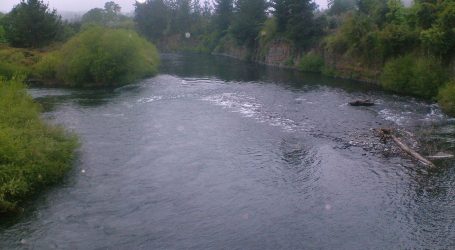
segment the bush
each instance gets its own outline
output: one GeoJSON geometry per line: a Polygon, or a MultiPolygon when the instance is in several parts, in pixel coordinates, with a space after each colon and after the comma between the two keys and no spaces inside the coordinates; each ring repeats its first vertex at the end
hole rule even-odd
{"type": "Polygon", "coordinates": [[[0,24],[0,43],[7,43],[7,40],[6,40],[4,27],[0,24]]]}
{"type": "Polygon", "coordinates": [[[435,97],[438,93],[438,88],[446,82],[448,78],[448,75],[439,61],[433,58],[416,58],[410,55],[407,55],[393,59],[386,63],[381,78],[381,83],[384,88],[400,93],[413,95],[426,98],[430,98],[435,97]]]}
{"type": "Polygon", "coordinates": [[[70,86],[111,86],[123,84],[145,77],[156,74],[159,61],[157,50],[153,45],[142,38],[135,32],[130,30],[114,29],[96,27],[92,26],[83,31],[65,43],[61,49],[55,52],[50,54],[41,60],[36,67],[37,74],[46,79],[59,80],[70,86]]]}
{"type": "Polygon", "coordinates": [[[444,86],[444,87],[440,88],[438,96],[438,102],[441,108],[448,114],[452,116],[455,116],[455,82],[453,81],[444,86]]]}
{"type": "Polygon", "coordinates": [[[298,68],[302,71],[313,72],[320,72],[322,71],[324,66],[324,62],[323,58],[319,55],[312,53],[308,53],[302,58],[298,68]]]}
{"type": "Polygon", "coordinates": [[[0,214],[16,210],[18,204],[25,198],[38,191],[44,186],[54,183],[62,178],[71,165],[77,143],[76,138],[69,135],[59,128],[45,124],[40,118],[40,108],[27,94],[24,85],[17,80],[7,81],[3,79],[0,82],[0,194],[0,214]]]}
{"type": "Polygon", "coordinates": [[[16,74],[25,75],[30,75],[30,70],[29,66],[33,65],[37,61],[39,56],[31,51],[26,51],[21,49],[17,49],[5,47],[1,47],[0,50],[0,76],[10,78],[16,74]]]}

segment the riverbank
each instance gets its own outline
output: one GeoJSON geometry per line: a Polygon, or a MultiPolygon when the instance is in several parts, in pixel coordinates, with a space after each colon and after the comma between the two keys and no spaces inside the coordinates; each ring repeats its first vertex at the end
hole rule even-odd
{"type": "Polygon", "coordinates": [[[293,69],[306,72],[316,72],[332,77],[380,85],[385,89],[403,95],[412,96],[437,102],[447,115],[455,116],[455,98],[453,94],[455,87],[455,82],[450,79],[455,79],[455,71],[451,70],[453,63],[443,66],[439,61],[432,57],[424,57],[416,55],[403,56],[384,64],[379,63],[371,64],[364,64],[360,58],[347,54],[340,54],[333,51],[322,43],[318,46],[303,52],[293,46],[292,42],[282,39],[276,39],[259,45],[252,49],[243,46],[239,46],[233,41],[227,39],[221,41],[212,54],[222,56],[259,63],[271,66],[293,69]]]}
{"type": "Polygon", "coordinates": [[[9,79],[15,75],[24,75],[27,81],[40,85],[59,87],[104,87],[119,86],[131,83],[137,80],[156,75],[158,71],[159,61],[158,52],[154,45],[141,37],[133,30],[106,28],[97,26],[93,26],[82,31],[63,44],[56,43],[48,47],[37,49],[12,48],[4,44],[0,46],[0,75],[9,79]]]}
{"type": "Polygon", "coordinates": [[[71,167],[76,149],[78,145],[77,138],[65,131],[60,127],[48,124],[40,118],[40,108],[26,92],[25,85],[17,79],[8,81],[0,79],[0,199],[0,215],[21,212],[21,203],[28,197],[39,192],[44,187],[58,182],[71,167]]]}

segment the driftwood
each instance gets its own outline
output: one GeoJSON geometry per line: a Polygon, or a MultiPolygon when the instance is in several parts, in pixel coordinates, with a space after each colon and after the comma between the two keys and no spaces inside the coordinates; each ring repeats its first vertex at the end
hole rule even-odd
{"type": "Polygon", "coordinates": [[[348,103],[352,106],[371,106],[375,105],[373,101],[372,103],[369,99],[364,99],[366,100],[358,100],[350,102],[348,103]]]}
{"type": "Polygon", "coordinates": [[[435,155],[429,156],[427,156],[427,158],[432,159],[438,160],[442,159],[446,159],[453,158],[455,157],[454,155],[440,152],[435,155]]]}
{"type": "Polygon", "coordinates": [[[392,134],[392,130],[390,129],[380,129],[382,139],[389,138],[391,138],[397,145],[399,147],[405,152],[423,164],[430,167],[436,167],[433,163],[415,151],[405,144],[398,138],[394,135],[392,134]]]}

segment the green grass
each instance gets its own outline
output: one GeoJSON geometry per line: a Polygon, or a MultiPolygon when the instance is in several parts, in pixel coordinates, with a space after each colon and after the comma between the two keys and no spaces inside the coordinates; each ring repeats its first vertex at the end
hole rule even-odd
{"type": "Polygon", "coordinates": [[[0,83],[0,214],[15,211],[23,200],[46,186],[58,182],[71,167],[75,150],[78,144],[75,137],[65,132],[62,128],[50,125],[42,121],[40,117],[40,108],[26,92],[25,87],[20,80],[15,79],[8,81],[1,78],[0,83]]]}
{"type": "Polygon", "coordinates": [[[438,96],[438,102],[443,111],[447,113],[447,114],[451,116],[455,116],[455,81],[453,81],[440,88],[438,96]]]}
{"type": "Polygon", "coordinates": [[[41,55],[37,51],[22,49],[12,48],[5,45],[0,45],[0,75],[5,77],[10,78],[17,74],[28,76],[32,73],[31,70],[32,66],[40,59],[41,55]]]}

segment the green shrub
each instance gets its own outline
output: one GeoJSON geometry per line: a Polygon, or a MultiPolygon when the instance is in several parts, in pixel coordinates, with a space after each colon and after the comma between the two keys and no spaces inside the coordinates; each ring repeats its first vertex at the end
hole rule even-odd
{"type": "Polygon", "coordinates": [[[0,43],[7,43],[7,40],[6,40],[4,27],[0,24],[0,43]]]}
{"type": "Polygon", "coordinates": [[[54,183],[62,178],[71,165],[77,143],[76,138],[65,133],[61,128],[45,124],[40,117],[40,108],[27,94],[24,85],[17,80],[6,81],[3,78],[0,82],[0,206],[0,213],[10,212],[16,209],[18,204],[25,198],[38,191],[44,186],[54,183]]]}
{"type": "Polygon", "coordinates": [[[276,18],[272,17],[273,18],[268,18],[264,23],[259,35],[259,42],[261,46],[263,46],[275,38],[277,34],[277,25],[276,18]]]}
{"type": "Polygon", "coordinates": [[[443,111],[452,116],[455,116],[455,82],[453,81],[440,88],[438,96],[438,102],[443,111]]]}
{"type": "Polygon", "coordinates": [[[17,49],[5,47],[0,49],[0,76],[10,78],[16,74],[24,75],[28,75],[31,71],[27,66],[33,64],[34,56],[32,55],[26,56],[24,52],[20,49],[17,49]]]}
{"type": "Polygon", "coordinates": [[[324,66],[324,61],[322,57],[321,56],[314,53],[308,53],[302,58],[298,68],[302,71],[313,72],[321,72],[324,66]]]}
{"type": "Polygon", "coordinates": [[[26,75],[30,74],[29,73],[29,71],[25,66],[17,64],[10,63],[8,62],[0,61],[0,76],[7,77],[5,78],[10,78],[17,74],[26,75]]]}
{"type": "Polygon", "coordinates": [[[153,45],[142,38],[136,32],[129,30],[103,28],[92,26],[83,31],[65,43],[61,49],[47,56],[36,65],[37,74],[45,78],[54,77],[59,80],[70,86],[111,86],[125,84],[138,79],[156,74],[159,61],[157,50],[153,45]]]}
{"type": "Polygon", "coordinates": [[[439,61],[433,58],[417,58],[410,55],[399,57],[391,60],[386,63],[381,77],[381,83],[384,88],[400,93],[413,95],[426,98],[430,98],[435,97],[438,93],[438,88],[446,82],[448,78],[448,74],[439,61]]]}

